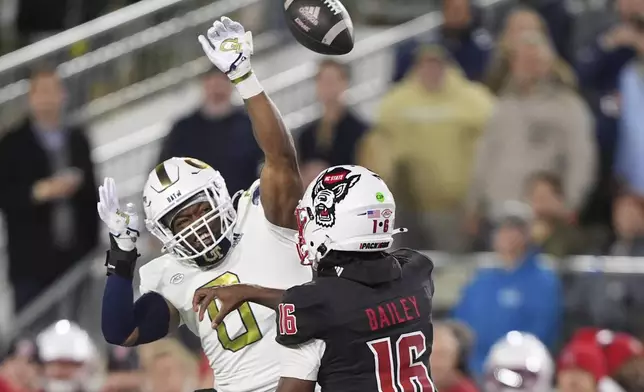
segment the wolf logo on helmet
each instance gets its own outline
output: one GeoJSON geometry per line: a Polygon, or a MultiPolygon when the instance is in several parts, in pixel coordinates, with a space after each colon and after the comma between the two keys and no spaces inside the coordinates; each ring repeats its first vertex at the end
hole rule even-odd
{"type": "Polygon", "coordinates": [[[343,167],[337,167],[329,170],[319,177],[312,191],[312,197],[314,201],[314,210],[315,220],[318,225],[329,228],[335,225],[336,218],[335,213],[335,208],[336,204],[341,202],[347,195],[350,188],[354,186],[359,180],[361,176],[360,174],[354,175],[350,175],[351,171],[343,167]]]}

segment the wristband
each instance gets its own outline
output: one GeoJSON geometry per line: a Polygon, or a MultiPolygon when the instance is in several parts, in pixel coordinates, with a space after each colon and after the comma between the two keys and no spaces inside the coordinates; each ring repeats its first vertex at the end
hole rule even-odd
{"type": "Polygon", "coordinates": [[[114,274],[129,280],[133,280],[135,266],[137,258],[140,256],[135,248],[130,251],[122,251],[119,247],[111,233],[110,235],[110,240],[111,248],[107,251],[105,265],[107,268],[107,276],[114,274]]]}
{"type": "Polygon", "coordinates": [[[258,95],[264,91],[259,81],[253,71],[251,69],[247,74],[231,81],[236,86],[237,90],[243,99],[245,100],[257,95],[258,95]]]}

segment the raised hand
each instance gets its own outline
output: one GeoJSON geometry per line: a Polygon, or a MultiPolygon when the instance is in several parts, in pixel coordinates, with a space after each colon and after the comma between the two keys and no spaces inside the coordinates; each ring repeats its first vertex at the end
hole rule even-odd
{"type": "Polygon", "coordinates": [[[132,203],[127,204],[125,211],[121,210],[116,188],[115,182],[112,178],[106,177],[103,185],[99,186],[99,201],[97,205],[98,214],[109,230],[111,237],[121,250],[126,251],[130,251],[134,249],[140,233],[139,229],[140,225],[139,218],[132,203]]]}

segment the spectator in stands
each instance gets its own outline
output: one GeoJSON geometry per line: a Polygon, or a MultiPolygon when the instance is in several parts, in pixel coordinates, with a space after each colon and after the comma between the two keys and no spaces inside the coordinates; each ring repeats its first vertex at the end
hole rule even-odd
{"type": "MultiPolygon", "coordinates": [[[[606,94],[611,94],[616,91],[619,73],[623,66],[635,58],[636,25],[637,17],[644,12],[644,2],[640,0],[616,0],[617,20],[606,18],[608,26],[600,26],[602,32],[589,44],[581,48],[577,53],[576,64],[581,87],[592,89],[600,97],[606,94]]],[[[602,106],[610,107],[615,105],[606,103],[602,106]]]]}
{"type": "Polygon", "coordinates": [[[637,15],[644,15],[644,0],[615,0],[617,14],[615,19],[608,15],[602,20],[607,24],[599,27],[599,32],[594,40],[577,51],[576,67],[580,85],[594,115],[596,120],[596,137],[599,150],[598,180],[587,207],[580,220],[585,225],[609,225],[611,220],[611,206],[615,188],[613,181],[613,172],[619,135],[618,125],[622,106],[618,86],[620,72],[625,65],[635,58],[636,26],[637,15]]]}
{"type": "Polygon", "coordinates": [[[640,391],[644,390],[644,357],[638,357],[624,365],[613,377],[619,386],[626,392],[635,391],[640,391]]]}
{"type": "Polygon", "coordinates": [[[599,386],[607,377],[607,369],[605,360],[600,349],[594,345],[588,344],[573,343],[566,346],[562,351],[558,359],[557,388],[557,392],[598,392],[604,390],[599,386]]]}
{"type": "Polygon", "coordinates": [[[30,114],[27,120],[0,140],[0,206],[6,219],[8,239],[9,277],[14,288],[15,308],[20,309],[29,302],[70,267],[87,255],[97,245],[98,221],[96,210],[97,199],[93,165],[90,146],[82,128],[67,124],[63,115],[65,93],[61,80],[53,70],[41,69],[32,74],[29,96],[30,114]]]}
{"type": "Polygon", "coordinates": [[[345,104],[343,99],[350,82],[349,67],[335,60],[328,59],[322,61],[319,65],[316,77],[316,85],[317,97],[322,107],[322,114],[321,118],[304,126],[301,131],[297,141],[298,152],[302,176],[305,184],[309,184],[320,172],[331,166],[351,164],[356,164],[356,150],[360,141],[367,130],[367,125],[349,108],[345,104]]]}
{"type": "Polygon", "coordinates": [[[478,234],[481,214],[490,213],[506,200],[520,200],[524,195],[524,187],[531,175],[539,171],[557,172],[561,175],[567,209],[573,214],[577,214],[593,182],[596,153],[592,133],[592,119],[585,104],[574,91],[556,80],[553,68],[555,63],[554,53],[546,37],[536,32],[524,32],[510,58],[511,75],[508,88],[501,96],[493,115],[483,136],[477,154],[473,180],[467,204],[470,213],[467,226],[471,234],[478,234]]]}
{"type": "Polygon", "coordinates": [[[409,235],[400,237],[405,246],[424,249],[459,250],[466,248],[466,238],[462,232],[463,206],[471,174],[472,156],[483,128],[491,115],[493,100],[491,96],[481,85],[467,80],[452,62],[447,52],[438,44],[419,47],[414,70],[407,79],[393,88],[382,100],[375,127],[366,139],[361,151],[361,163],[383,176],[396,195],[399,206],[397,218],[404,226],[412,228],[409,235]]]}
{"type": "Polygon", "coordinates": [[[520,392],[552,392],[552,383],[555,370],[554,362],[547,347],[536,337],[532,334],[516,331],[511,331],[492,345],[484,365],[484,376],[481,381],[485,392],[508,392],[513,391],[520,392]]]}
{"type": "MultiPolygon", "coordinates": [[[[620,273],[626,271],[615,268],[609,268],[617,273],[597,273],[575,274],[567,286],[566,301],[568,308],[574,312],[570,319],[572,326],[586,325],[590,324],[611,329],[639,333],[644,326],[644,290],[640,274],[620,273]]],[[[642,256],[642,241],[636,233],[641,232],[644,219],[641,206],[632,196],[622,196],[615,201],[615,212],[613,216],[617,237],[612,245],[604,238],[596,239],[599,254],[609,253],[616,256],[642,256]]],[[[614,262],[619,268],[619,261],[612,258],[604,259],[608,268],[614,262]]],[[[602,263],[602,259],[598,259],[597,263],[602,263]]]]}
{"type": "Polygon", "coordinates": [[[43,363],[42,392],[76,391],[81,392],[93,392],[100,385],[104,378],[104,368],[101,363],[100,353],[96,344],[89,336],[87,332],[74,323],[67,320],[59,320],[39,333],[36,339],[40,357],[43,363]]]}
{"type": "Polygon", "coordinates": [[[42,369],[38,355],[38,350],[34,342],[28,339],[17,339],[11,344],[7,353],[0,364],[0,392],[37,392],[40,388],[39,382],[42,369]]]}
{"type": "Polygon", "coordinates": [[[171,338],[166,338],[161,340],[148,344],[139,347],[139,350],[145,375],[144,386],[140,389],[144,392],[182,392],[195,390],[198,384],[198,361],[183,345],[176,340],[171,338]]]}
{"type": "Polygon", "coordinates": [[[234,106],[231,100],[233,88],[227,76],[213,66],[202,78],[204,96],[203,105],[191,114],[175,123],[163,142],[158,162],[162,162],[172,157],[189,157],[198,159],[210,165],[220,172],[226,181],[229,192],[233,195],[237,190],[246,189],[258,178],[259,168],[263,155],[254,138],[250,119],[243,108],[234,106]]]}
{"type": "Polygon", "coordinates": [[[634,32],[633,44],[639,57],[623,68],[620,74],[619,92],[621,96],[621,119],[619,133],[618,153],[616,164],[617,173],[625,183],[626,187],[631,191],[644,199],[644,158],[642,152],[644,148],[644,109],[644,74],[641,70],[644,66],[644,9],[639,17],[633,19],[632,24],[634,32]]]}
{"type": "Polygon", "coordinates": [[[630,362],[642,359],[644,358],[644,346],[641,341],[626,333],[622,332],[615,332],[607,329],[603,329],[592,327],[582,327],[571,338],[570,344],[593,345],[601,350],[602,358],[605,362],[606,366],[606,372],[609,377],[613,377],[619,373],[623,367],[629,365],[630,362]]]}
{"type": "Polygon", "coordinates": [[[489,54],[493,46],[493,39],[487,30],[482,27],[479,19],[479,11],[471,4],[471,0],[442,0],[443,24],[438,31],[433,31],[421,39],[408,41],[398,46],[396,50],[396,60],[393,81],[397,82],[401,80],[413,66],[415,53],[419,45],[429,42],[439,41],[452,56],[456,62],[463,70],[470,80],[481,80],[488,61],[489,54]]]}
{"type": "Polygon", "coordinates": [[[541,248],[542,252],[555,257],[563,257],[575,254],[581,254],[584,250],[584,239],[581,232],[573,225],[573,218],[565,205],[565,197],[561,179],[558,175],[548,172],[538,172],[531,177],[526,187],[528,198],[534,218],[531,230],[532,241],[541,248]]]}
{"type": "MultiPolygon", "coordinates": [[[[507,17],[497,45],[492,56],[487,68],[484,82],[492,92],[498,95],[503,92],[509,82],[510,76],[510,69],[509,58],[511,54],[520,43],[522,35],[527,32],[539,32],[549,38],[548,30],[545,22],[537,12],[530,8],[523,7],[519,7],[512,10],[507,17]]],[[[557,56],[553,66],[553,75],[554,79],[566,86],[576,87],[576,79],[573,70],[570,66],[561,56],[557,56]]]]}
{"type": "Polygon", "coordinates": [[[554,271],[542,266],[539,253],[530,248],[529,237],[530,216],[529,207],[521,204],[507,203],[506,209],[499,218],[493,241],[494,261],[500,263],[498,267],[480,269],[469,284],[465,286],[461,298],[453,310],[454,317],[470,326],[476,335],[476,340],[470,360],[470,368],[477,378],[483,374],[483,365],[490,349],[494,343],[510,331],[517,330],[533,334],[546,345],[552,347],[558,338],[561,314],[561,299],[562,293],[559,279],[554,271]]]}
{"type": "Polygon", "coordinates": [[[615,200],[613,218],[616,238],[610,249],[610,254],[616,256],[644,257],[644,207],[641,200],[631,195],[622,195],[615,200]]]}
{"type": "Polygon", "coordinates": [[[469,376],[469,372],[467,368],[467,360],[472,341],[471,333],[467,327],[461,323],[455,322],[443,323],[439,322],[434,324],[434,335],[430,365],[432,377],[436,388],[442,392],[476,392],[478,389],[469,376]],[[461,332],[466,331],[470,334],[468,342],[461,340],[463,336],[456,336],[461,332]]]}
{"type": "Polygon", "coordinates": [[[138,391],[142,382],[142,373],[139,368],[139,361],[138,354],[135,348],[108,345],[107,366],[108,373],[100,392],[133,392],[138,391]]]}
{"type": "Polygon", "coordinates": [[[571,62],[573,55],[572,50],[573,16],[569,10],[566,2],[558,0],[519,0],[520,4],[536,11],[545,23],[545,27],[552,42],[557,53],[560,58],[567,63],[571,62]]]}

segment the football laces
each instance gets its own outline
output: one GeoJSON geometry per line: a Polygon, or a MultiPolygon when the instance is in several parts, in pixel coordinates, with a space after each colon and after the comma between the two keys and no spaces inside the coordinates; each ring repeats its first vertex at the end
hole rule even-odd
{"type": "Polygon", "coordinates": [[[336,0],[324,0],[324,4],[336,15],[342,13],[342,8],[340,2],[336,0]]]}

